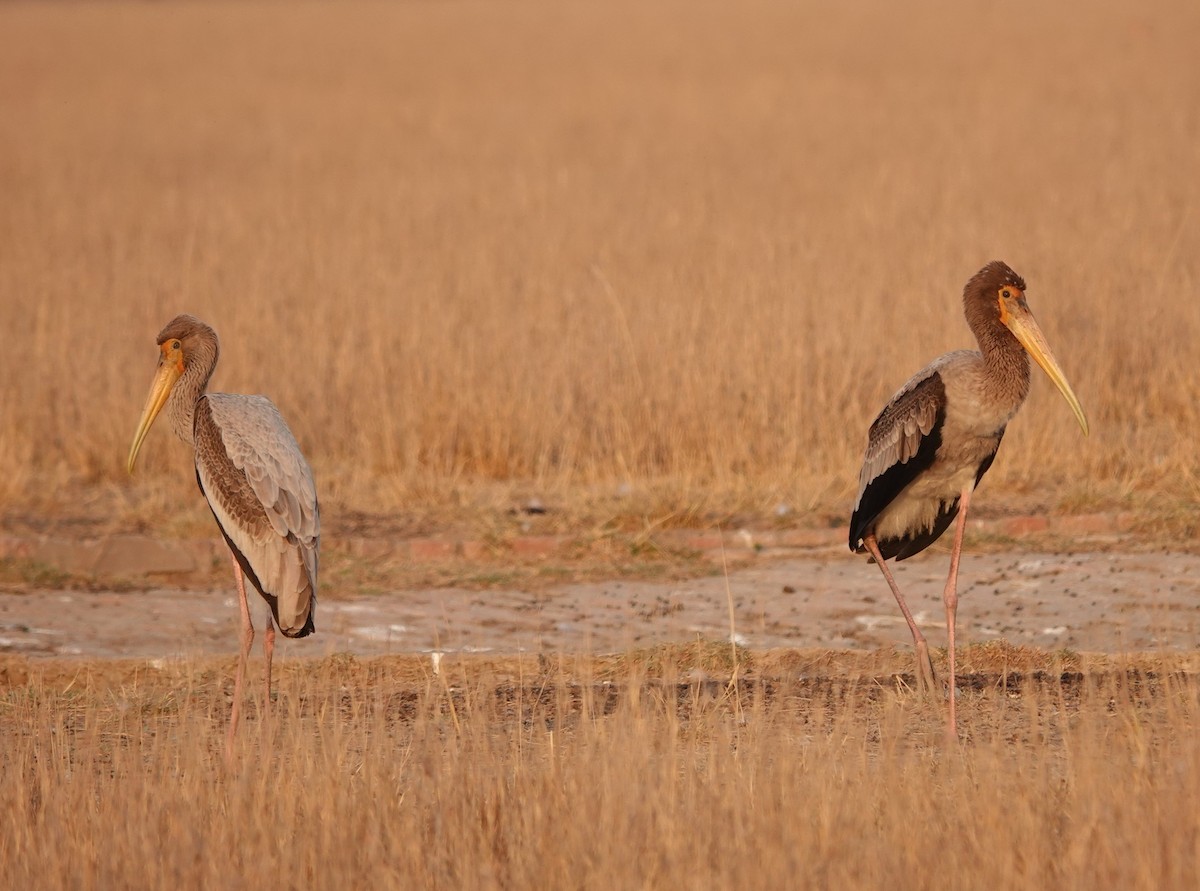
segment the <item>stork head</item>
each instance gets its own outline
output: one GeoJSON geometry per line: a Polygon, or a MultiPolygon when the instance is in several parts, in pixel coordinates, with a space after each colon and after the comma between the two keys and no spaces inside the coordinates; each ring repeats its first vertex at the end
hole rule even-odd
{"type": "Polygon", "coordinates": [[[192,376],[203,375],[196,384],[197,396],[202,392],[216,362],[219,346],[215,330],[194,317],[184,314],[173,318],[156,337],[159,350],[158,366],[128,455],[127,470],[132,473],[139,450],[154,421],[174,391],[177,383],[190,369],[194,369],[192,376]]]}
{"type": "Polygon", "coordinates": [[[989,333],[1007,330],[1044,371],[1067,401],[1086,435],[1089,429],[1087,420],[1079,401],[1057,361],[1028,306],[1025,294],[1026,287],[1024,279],[1002,261],[993,261],[985,266],[970,279],[964,289],[964,308],[969,323],[982,342],[989,333]]]}

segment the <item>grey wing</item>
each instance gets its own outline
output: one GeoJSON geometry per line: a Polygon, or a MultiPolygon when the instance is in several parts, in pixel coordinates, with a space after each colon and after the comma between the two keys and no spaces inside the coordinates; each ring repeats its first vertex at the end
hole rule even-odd
{"type": "Polygon", "coordinates": [[[288,426],[274,405],[264,397],[209,393],[201,402],[207,402],[212,425],[228,463],[222,475],[220,461],[201,461],[201,411],[197,411],[197,471],[206,494],[217,488],[227,493],[219,505],[209,498],[222,529],[253,567],[263,594],[276,601],[273,605],[280,630],[289,635],[305,634],[316,598],[319,556],[320,518],[313,474],[288,426]],[[234,476],[233,485],[218,476],[234,476]],[[232,490],[239,490],[239,497],[228,497],[232,490]]]}
{"type": "Polygon", "coordinates": [[[857,507],[868,485],[892,466],[909,462],[918,453],[923,439],[933,430],[939,411],[945,404],[945,392],[939,372],[955,355],[949,353],[925,367],[901,387],[872,423],[860,473],[857,507]]]}
{"type": "Polygon", "coordinates": [[[946,397],[941,370],[969,352],[960,351],[942,356],[913,376],[893,397],[871,425],[860,474],[859,487],[850,523],[849,545],[852,550],[861,550],[863,538],[881,512],[924,470],[931,465],[941,444],[940,431],[945,415],[946,397]]]}

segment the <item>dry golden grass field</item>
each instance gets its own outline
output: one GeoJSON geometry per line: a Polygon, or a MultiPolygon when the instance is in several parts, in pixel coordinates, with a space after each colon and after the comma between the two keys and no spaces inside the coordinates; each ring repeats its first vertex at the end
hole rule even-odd
{"type": "Polygon", "coordinates": [[[1003,257],[1030,281],[1030,302],[1093,421],[1087,440],[1040,372],[976,504],[985,511],[1013,501],[1034,510],[1134,509],[1194,532],[1198,483],[1194,434],[1200,427],[1200,58],[1200,9],[1186,0],[1153,4],[929,3],[467,3],[11,3],[0,6],[0,511],[12,527],[61,516],[109,528],[209,529],[182,449],[164,428],[152,434],[136,481],[122,467],[155,359],[154,335],[173,314],[187,310],[212,322],[224,340],[216,389],[266,393],[280,405],[315,468],[329,534],[361,515],[402,514],[409,525],[471,524],[531,493],[558,506],[564,523],[696,524],[735,513],[765,516],[783,502],[803,521],[845,518],[868,423],[889,394],[934,354],[972,344],[959,307],[962,283],[987,260],[1003,257]]]}
{"type": "Polygon", "coordinates": [[[631,889],[927,888],[1186,889],[1200,881],[1200,704],[1195,659],[1071,661],[1000,648],[965,654],[974,684],[961,690],[966,741],[956,747],[941,747],[942,709],[898,687],[890,673],[912,667],[908,653],[853,660],[791,653],[747,658],[733,687],[728,648],[688,647],[604,659],[444,660],[437,676],[426,659],[330,659],[285,671],[270,731],[264,732],[252,708],[233,769],[223,767],[220,725],[228,711],[228,663],[38,665],[0,698],[0,730],[6,739],[0,777],[0,881],[10,888],[544,888],[631,889]]]}
{"type": "MultiPolygon", "coordinates": [[[[325,2],[0,3],[0,534],[215,536],[185,449],[160,422],[131,480],[123,466],[155,363],[155,333],[179,311],[204,317],[223,337],[215,389],[270,395],[288,419],[316,472],[325,534],[322,597],[353,587],[394,591],[421,570],[349,559],[346,540],[447,533],[497,538],[517,523],[602,544],[564,573],[624,572],[638,555],[606,538],[674,528],[827,527],[846,522],[868,424],[890,394],[935,354],[972,344],[960,308],[962,284],[989,259],[1005,259],[1029,281],[1029,301],[1091,419],[1087,439],[1041,372],[977,497],[978,515],[1123,513],[1141,549],[1196,550],[1200,512],[1200,3],[799,0],[795,2],[325,2]],[[551,510],[527,521],[510,511],[535,497],[551,510]]],[[[1080,655],[992,643],[961,652],[961,745],[942,743],[943,705],[910,692],[911,653],[763,652],[683,643],[610,656],[448,657],[435,675],[428,657],[284,659],[270,727],[252,702],[232,767],[220,758],[232,687],[231,660],[0,660],[0,887],[5,888],[1078,888],[1200,887],[1200,653],[1080,655]]],[[[29,598],[64,582],[0,560],[0,588],[29,598]]]]}

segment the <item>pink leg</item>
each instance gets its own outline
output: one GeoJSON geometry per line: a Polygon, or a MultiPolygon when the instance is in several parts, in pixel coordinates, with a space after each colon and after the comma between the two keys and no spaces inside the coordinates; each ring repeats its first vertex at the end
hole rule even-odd
{"type": "Polygon", "coordinates": [[[957,588],[958,569],[966,523],[966,517],[972,492],[972,488],[966,488],[960,496],[959,506],[949,572],[943,596],[945,608],[948,634],[949,684],[949,712],[946,736],[951,739],[957,739],[955,669],[956,671],[955,645],[956,635],[956,614],[958,601],[957,588]]]}
{"type": "Polygon", "coordinates": [[[275,629],[272,615],[269,606],[266,617],[265,635],[263,644],[265,664],[264,691],[264,724],[270,721],[271,711],[272,667],[273,652],[275,645],[275,629]]]}
{"type": "Polygon", "coordinates": [[[917,625],[891,572],[879,549],[875,534],[871,532],[864,537],[864,543],[883,573],[908,625],[913,638],[916,651],[918,689],[922,692],[929,692],[935,689],[935,678],[926,640],[917,625]]]}
{"type": "Polygon", "coordinates": [[[241,712],[242,694],[248,655],[254,638],[254,631],[251,620],[245,588],[243,572],[235,557],[231,554],[239,597],[239,603],[242,621],[240,635],[240,657],[236,675],[232,709],[226,744],[226,760],[231,764],[233,755],[233,745],[241,712]]]}

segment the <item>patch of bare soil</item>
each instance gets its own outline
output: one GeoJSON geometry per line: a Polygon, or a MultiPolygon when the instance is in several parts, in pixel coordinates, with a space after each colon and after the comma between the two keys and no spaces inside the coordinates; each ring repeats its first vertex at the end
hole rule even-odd
{"type": "MultiPolygon", "coordinates": [[[[341,654],[468,653],[607,653],[692,640],[729,640],[732,602],[734,641],[753,650],[812,648],[869,652],[887,646],[909,647],[911,637],[877,568],[849,555],[820,555],[757,564],[722,575],[674,581],[617,580],[539,584],[533,591],[506,584],[487,589],[423,587],[324,599],[317,608],[317,634],[302,640],[282,640],[276,658],[303,659],[341,654]]],[[[1043,649],[1112,652],[1191,650],[1200,638],[1200,556],[1177,553],[1024,553],[969,554],[960,581],[959,636],[964,645],[1001,641],[1043,649]]],[[[90,590],[59,587],[51,583],[0,594],[0,652],[39,657],[160,659],[236,652],[238,615],[232,587],[90,590]]],[[[940,595],[946,568],[945,554],[930,553],[896,566],[897,577],[934,647],[945,641],[940,595]]],[[[266,606],[256,597],[251,609],[261,629],[266,606]]]]}

